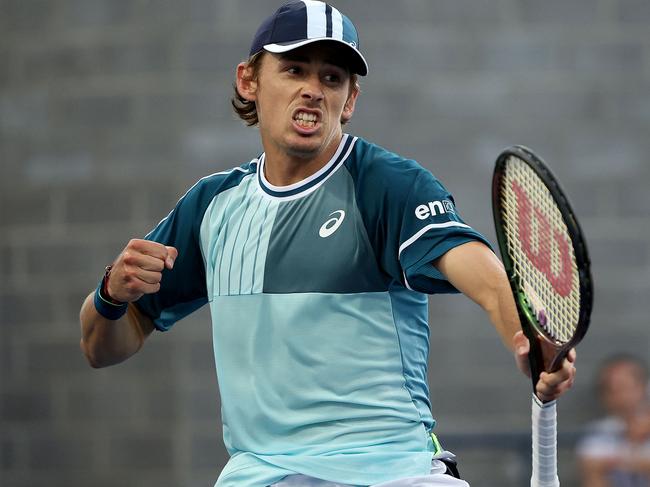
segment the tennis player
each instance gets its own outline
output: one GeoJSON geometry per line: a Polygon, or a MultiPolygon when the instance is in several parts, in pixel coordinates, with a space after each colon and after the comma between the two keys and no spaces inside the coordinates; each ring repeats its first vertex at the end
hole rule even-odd
{"type": "MultiPolygon", "coordinates": [[[[520,327],[504,270],[485,239],[461,219],[452,196],[432,174],[416,163],[343,131],[343,125],[352,118],[359,95],[358,77],[368,73],[355,26],[339,10],[323,2],[305,0],[284,4],[263,23],[254,36],[248,60],[237,65],[233,106],[245,123],[258,126],[264,153],[231,170],[207,176],[190,188],[169,214],[144,238],[130,241],[81,308],[82,349],[92,366],[99,367],[121,362],[137,352],[153,330],[166,331],[186,315],[209,303],[213,326],[213,344],[221,397],[224,443],[231,457],[216,483],[218,487],[313,486],[468,486],[458,478],[452,454],[443,449],[432,431],[434,425],[426,380],[429,337],[427,294],[463,292],[484,308],[505,345],[514,352],[518,366],[525,372],[528,346],[520,327]]],[[[542,399],[556,398],[570,387],[574,376],[573,353],[559,372],[542,375],[536,390],[542,399]]]]}

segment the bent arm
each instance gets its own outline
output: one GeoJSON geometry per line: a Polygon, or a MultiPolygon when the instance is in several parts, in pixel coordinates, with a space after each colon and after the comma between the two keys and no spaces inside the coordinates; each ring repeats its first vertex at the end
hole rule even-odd
{"type": "Polygon", "coordinates": [[[513,337],[521,328],[518,315],[508,280],[502,263],[492,251],[484,244],[480,242],[470,242],[451,249],[433,263],[445,276],[452,285],[479,305],[485,310],[504,344],[509,350],[514,351],[513,337]]]}
{"type": "MultiPolygon", "coordinates": [[[[528,354],[531,346],[522,331],[517,310],[504,267],[499,259],[485,244],[478,242],[470,242],[451,249],[433,263],[455,287],[481,306],[486,312],[505,346],[514,353],[518,369],[529,376],[528,354]]],[[[538,398],[544,401],[550,401],[556,399],[572,387],[575,375],[575,351],[573,348],[563,362],[561,368],[553,372],[542,372],[535,388],[538,398]]]]}
{"type": "Polygon", "coordinates": [[[80,310],[81,336],[80,346],[88,361],[92,367],[103,367],[119,363],[127,359],[137,352],[154,329],[152,320],[139,311],[133,303],[145,294],[151,294],[159,291],[163,270],[172,268],[178,253],[174,247],[168,247],[156,242],[137,239],[132,239],[113,263],[110,278],[105,281],[108,296],[122,303],[128,303],[126,314],[116,320],[109,319],[98,312],[94,303],[94,291],[85,300],[80,310]]]}
{"type": "Polygon", "coordinates": [[[81,336],[80,346],[90,365],[95,368],[110,366],[124,361],[136,353],[143,345],[145,340],[154,330],[153,321],[139,311],[135,305],[129,303],[127,313],[120,319],[113,321],[104,317],[97,312],[94,305],[94,291],[85,300],[80,310],[81,336]]]}

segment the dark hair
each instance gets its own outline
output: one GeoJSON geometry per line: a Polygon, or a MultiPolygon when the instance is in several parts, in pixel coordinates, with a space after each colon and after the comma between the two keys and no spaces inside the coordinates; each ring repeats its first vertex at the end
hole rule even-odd
{"type": "MultiPolygon", "coordinates": [[[[235,112],[244,122],[248,127],[257,125],[259,122],[256,105],[254,101],[250,101],[241,96],[237,89],[236,83],[233,84],[234,93],[231,99],[231,104],[235,112]]],[[[265,52],[261,51],[250,57],[246,63],[252,70],[251,76],[254,80],[258,77],[263,57],[265,52]]],[[[354,88],[359,90],[358,77],[356,73],[350,73],[350,90],[354,88]]],[[[342,125],[346,124],[349,120],[341,120],[342,125]]]]}
{"type": "MultiPolygon", "coordinates": [[[[238,91],[236,83],[233,84],[234,92],[233,96],[231,99],[231,104],[236,114],[244,121],[247,126],[253,126],[257,125],[259,121],[255,102],[247,100],[241,96],[241,95],[238,91]]],[[[252,75],[253,79],[257,78],[261,64],[261,62],[264,52],[262,51],[253,55],[248,59],[247,64],[252,70],[252,75]]]]}

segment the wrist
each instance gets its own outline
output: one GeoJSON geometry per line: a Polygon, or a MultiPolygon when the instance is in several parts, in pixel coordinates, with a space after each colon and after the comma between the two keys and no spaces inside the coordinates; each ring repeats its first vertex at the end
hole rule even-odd
{"type": "Polygon", "coordinates": [[[120,305],[126,304],[126,302],[119,301],[113,298],[110,294],[108,288],[108,284],[110,276],[112,269],[112,265],[105,266],[105,272],[101,282],[101,286],[100,290],[101,294],[101,297],[111,304],[119,306],[120,305]]]}
{"type": "Polygon", "coordinates": [[[107,266],[104,275],[97,288],[94,297],[94,305],[98,313],[105,318],[112,320],[116,320],[122,317],[127,312],[128,303],[115,300],[110,295],[108,291],[108,282],[112,266],[107,266]]]}

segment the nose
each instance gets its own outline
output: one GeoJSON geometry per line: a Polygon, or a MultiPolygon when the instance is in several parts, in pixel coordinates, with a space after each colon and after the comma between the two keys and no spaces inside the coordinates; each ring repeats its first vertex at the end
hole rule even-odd
{"type": "Polygon", "coordinates": [[[302,90],[302,98],[313,101],[321,101],[324,96],[322,88],[321,82],[318,76],[310,76],[306,78],[304,86],[302,90]]]}

